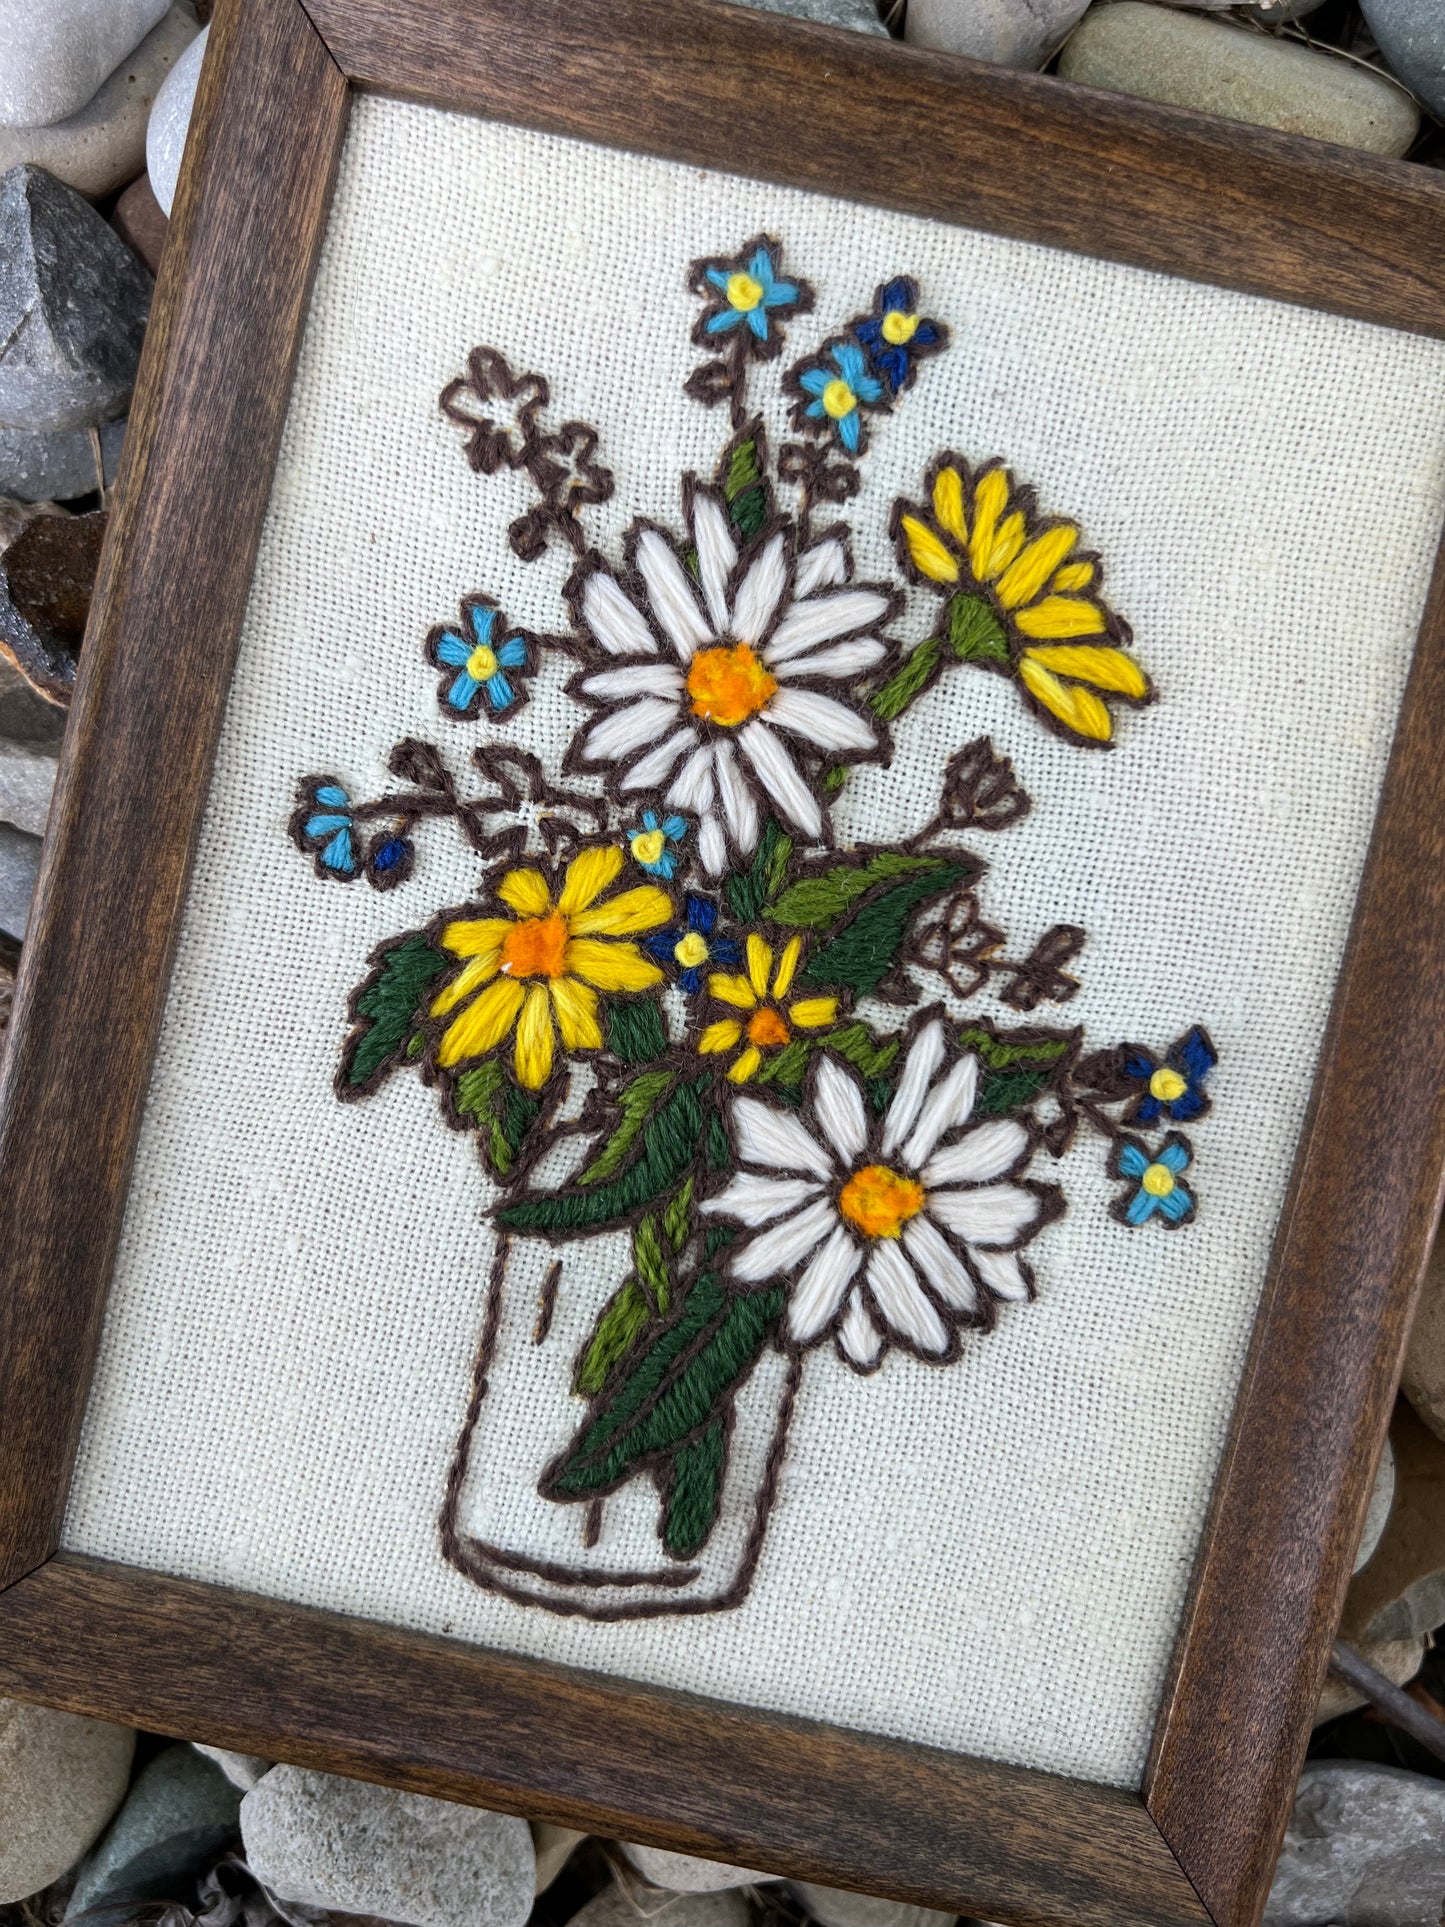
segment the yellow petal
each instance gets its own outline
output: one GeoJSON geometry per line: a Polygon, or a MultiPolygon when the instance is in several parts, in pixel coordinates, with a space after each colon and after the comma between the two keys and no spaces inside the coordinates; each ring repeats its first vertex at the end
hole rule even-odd
{"type": "Polygon", "coordinates": [[[1052,595],[1033,606],[1016,613],[1014,619],[1021,633],[1035,639],[1052,639],[1102,633],[1106,626],[1102,610],[1096,603],[1075,597],[1052,595]]]}
{"type": "Polygon", "coordinates": [[[1052,586],[1056,591],[1071,592],[1086,588],[1093,582],[1096,573],[1094,563],[1083,560],[1070,563],[1058,571],[1052,586]]]}
{"type": "Polygon", "coordinates": [[[1021,680],[1038,701],[1072,732],[1089,741],[1107,742],[1112,734],[1112,721],[1106,705],[1090,691],[1075,684],[1063,684],[1029,653],[1025,653],[1018,666],[1021,680]]]}
{"type": "Polygon", "coordinates": [[[494,1048],[506,1034],[522,1005],[526,993],[523,985],[512,978],[498,978],[483,990],[473,1003],[450,1025],[444,1034],[437,1056],[438,1064],[445,1068],[471,1057],[479,1056],[494,1048]]]}
{"type": "Polygon", "coordinates": [[[1026,545],[996,584],[996,594],[1003,607],[1012,609],[1031,601],[1038,595],[1058,566],[1065,560],[1077,539],[1078,531],[1073,525],[1064,523],[1043,532],[1026,545]]]}
{"type": "Polygon", "coordinates": [[[540,872],[534,869],[523,869],[507,873],[498,887],[498,897],[521,918],[533,918],[546,916],[551,908],[550,894],[546,881],[540,872]]]}
{"type": "Polygon", "coordinates": [[[766,994],[772,963],[772,949],[755,933],[748,936],[746,944],[746,953],[749,981],[755,998],[761,998],[766,994]]]}
{"type": "Polygon", "coordinates": [[[471,995],[497,975],[500,952],[496,949],[484,955],[472,958],[452,981],[443,989],[430,1006],[431,1016],[441,1016],[471,995]]]}
{"type": "Polygon", "coordinates": [[[755,1074],[761,1063],[761,1053],[757,1048],[750,1045],[739,1056],[726,1072],[727,1079],[738,1084],[745,1082],[755,1074]]]}
{"type": "Polygon", "coordinates": [[[961,544],[967,544],[967,532],[963,501],[962,480],[957,468],[947,467],[941,470],[935,482],[932,499],[935,516],[941,528],[961,544]]]}
{"type": "Polygon", "coordinates": [[[1008,481],[1006,471],[999,466],[987,470],[978,480],[974,494],[974,527],[969,547],[971,565],[975,578],[981,581],[989,580],[986,570],[993,549],[998,523],[1008,500],[1008,481]]]}
{"type": "Polygon", "coordinates": [[[590,987],[569,976],[551,980],[550,987],[553,1006],[564,1047],[569,1050],[601,1048],[603,1040],[597,1017],[598,1002],[596,994],[590,987]]]}
{"type": "Polygon", "coordinates": [[[778,999],[785,997],[792,983],[802,951],[802,938],[794,935],[785,945],[772,986],[773,996],[778,999]]]}
{"type": "Polygon", "coordinates": [[[958,564],[933,531],[916,517],[905,515],[900,521],[911,559],[920,572],[929,579],[946,584],[957,582],[960,573],[958,564]]]}
{"type": "Polygon", "coordinates": [[[564,967],[567,972],[600,989],[633,991],[645,989],[663,980],[663,972],[644,955],[637,945],[631,943],[584,938],[570,940],[564,953],[564,967]]]}
{"type": "Polygon", "coordinates": [[[655,886],[647,885],[628,890],[570,916],[569,929],[572,936],[621,935],[653,929],[669,921],[673,913],[671,902],[665,893],[655,886]]]}
{"type": "Polygon", "coordinates": [[[991,580],[1001,575],[1013,562],[1023,548],[1027,531],[1025,519],[1020,512],[1014,511],[1008,515],[1000,525],[986,563],[986,578],[991,580]]]}
{"type": "Polygon", "coordinates": [[[708,983],[710,993],[713,998],[736,1007],[749,1010],[755,1007],[759,998],[748,979],[740,975],[716,974],[710,976],[708,983]]]}
{"type": "Polygon", "coordinates": [[[790,1006],[787,1014],[790,1022],[801,1028],[815,1028],[833,1023],[837,1017],[838,1001],[835,997],[819,997],[801,1000],[790,1006]]]}
{"type": "Polygon", "coordinates": [[[479,956],[494,951],[499,955],[501,946],[512,925],[510,919],[491,918],[476,920],[464,920],[451,923],[442,930],[441,946],[459,956],[479,956]]]}
{"type": "Polygon", "coordinates": [[[1098,687],[1136,698],[1143,698],[1149,691],[1148,679],[1135,660],[1122,650],[1088,645],[1064,645],[1029,649],[1026,653],[1054,674],[1091,683],[1098,687]]]}
{"type": "Polygon", "coordinates": [[[734,1020],[720,1020],[706,1027],[699,1038],[697,1048],[700,1053],[711,1054],[731,1049],[742,1039],[742,1026],[734,1020]]]}
{"type": "Polygon", "coordinates": [[[554,1034],[548,990],[541,984],[534,984],[528,993],[517,1029],[515,1052],[515,1069],[519,1083],[525,1088],[535,1090],[544,1084],[551,1072],[554,1048],[554,1034]]]}
{"type": "Polygon", "coordinates": [[[557,907],[565,917],[572,917],[589,906],[606,886],[620,873],[624,860],[623,851],[614,845],[584,848],[569,864],[557,907]]]}

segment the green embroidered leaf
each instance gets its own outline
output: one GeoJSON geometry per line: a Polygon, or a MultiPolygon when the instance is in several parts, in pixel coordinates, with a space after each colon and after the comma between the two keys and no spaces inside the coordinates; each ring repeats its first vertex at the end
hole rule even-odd
{"type": "Polygon", "coordinates": [[[627,1220],[639,1207],[648,1205],[678,1182],[691,1167],[705,1126],[699,1094],[709,1080],[679,1085],[642,1127],[640,1153],[620,1175],[593,1185],[528,1196],[497,1211],[496,1222],[504,1230],[555,1233],[603,1228],[627,1220]]]}
{"type": "Polygon", "coordinates": [[[524,1138],[541,1109],[538,1099],[515,1086],[499,1060],[493,1059],[460,1074],[453,1091],[453,1105],[458,1115],[471,1118],[481,1137],[489,1166],[500,1179],[509,1176],[524,1138]]]}
{"type": "Polygon", "coordinates": [[[892,721],[906,709],[932,682],[939,668],[943,646],[943,638],[935,636],[927,639],[911,652],[900,667],[869,699],[871,708],[884,721],[892,721]]]}
{"type": "Polygon", "coordinates": [[[759,1084],[777,1083],[784,1089],[795,1089],[801,1086],[806,1074],[809,1052],[808,1042],[800,1038],[793,1038],[783,1049],[764,1061],[753,1081],[759,1084]]]}
{"type": "Polygon", "coordinates": [[[1029,1037],[1013,1042],[995,1036],[980,1026],[969,1026],[960,1029],[957,1039],[961,1048],[974,1051],[987,1067],[997,1070],[1019,1065],[1052,1065],[1067,1054],[1075,1041],[1074,1035],[1029,1037]]]}
{"type": "Polygon", "coordinates": [[[867,1081],[881,1077],[892,1067],[899,1051],[899,1040],[895,1038],[879,1043],[863,1023],[857,1022],[825,1035],[816,1040],[818,1045],[830,1048],[860,1070],[867,1081]]]}
{"type": "Polygon", "coordinates": [[[1004,631],[994,607],[986,598],[957,593],[949,604],[949,642],[955,656],[962,661],[984,661],[1009,662],[1009,651],[1004,631]]]}
{"type": "Polygon", "coordinates": [[[650,998],[633,998],[609,1003],[606,1015],[608,1049],[626,1064],[642,1064],[654,1062],[667,1052],[668,1042],[660,1006],[650,998]]]}
{"type": "Polygon", "coordinates": [[[724,1126],[715,1112],[708,1120],[706,1157],[709,1169],[714,1171],[730,1169],[733,1161],[732,1149],[724,1126]]]}
{"type": "Polygon", "coordinates": [[[689,1177],[667,1205],[663,1214],[662,1229],[674,1254],[681,1250],[691,1232],[694,1179],[689,1177]]]}
{"type": "Polygon", "coordinates": [[[673,1459],[673,1478],[668,1494],[662,1537],[666,1549],[675,1556],[688,1557],[705,1543],[716,1519],[726,1461],[726,1428],[719,1418],[695,1439],[680,1447],[673,1459]]]}
{"type": "Polygon", "coordinates": [[[895,966],[912,915],[925,902],[977,873],[977,863],[937,861],[927,872],[902,876],[866,901],[845,927],[810,958],[800,977],[811,984],[845,987],[860,996],[872,992],[895,966]]]}
{"type": "Polygon", "coordinates": [[[834,765],[826,771],[823,782],[823,790],[825,798],[830,801],[840,792],[847,780],[848,770],[847,765],[834,765]]]}
{"type": "Polygon", "coordinates": [[[966,1026],[958,1032],[959,1047],[976,1052],[985,1067],[975,1106],[977,1114],[997,1115],[1023,1108],[1049,1083],[1077,1041],[1074,1035],[1017,1038],[997,1037],[981,1026],[966,1026]]]}
{"type": "Polygon", "coordinates": [[[623,1118],[598,1155],[578,1179],[580,1185],[590,1185],[611,1176],[619,1169],[655,1105],[674,1082],[673,1073],[666,1071],[645,1072],[631,1081],[618,1095],[618,1104],[623,1118]]]}
{"type": "Polygon", "coordinates": [[[413,932],[384,952],[355,1002],[357,1024],[348,1042],[342,1064],[342,1088],[358,1091],[375,1083],[411,1034],[429,986],[449,966],[450,958],[433,948],[424,932],[413,932]]]}
{"type": "Polygon", "coordinates": [[[769,506],[768,484],[759,467],[756,441],[750,438],[736,444],[725,459],[726,467],[722,477],[723,491],[734,530],[745,541],[758,532],[767,517],[769,506]]]}
{"type": "Polygon", "coordinates": [[[999,1115],[1023,1108],[1033,1099],[1048,1081],[1049,1073],[1041,1070],[1014,1070],[988,1073],[981,1079],[974,1112],[979,1115],[999,1115]]]}
{"type": "Polygon", "coordinates": [[[649,1294],[658,1312],[665,1315],[671,1299],[671,1280],[657,1218],[649,1213],[638,1223],[633,1235],[634,1262],[638,1278],[649,1294]]]}
{"type": "Polygon", "coordinates": [[[769,898],[781,885],[793,847],[792,841],[781,829],[775,819],[770,818],[764,828],[748,872],[730,875],[725,886],[731,912],[740,923],[751,923],[757,919],[769,898]]]}
{"type": "Polygon", "coordinates": [[[880,851],[862,865],[838,866],[816,876],[805,878],[791,886],[768,910],[772,920],[790,927],[823,928],[837,921],[851,905],[881,882],[898,876],[937,868],[941,859],[895,851],[880,851]]]}
{"type": "Polygon", "coordinates": [[[574,1379],[574,1392],[592,1398],[600,1391],[616,1365],[629,1352],[652,1313],[644,1293],[635,1279],[629,1279],[612,1298],[600,1318],[574,1379]]]}

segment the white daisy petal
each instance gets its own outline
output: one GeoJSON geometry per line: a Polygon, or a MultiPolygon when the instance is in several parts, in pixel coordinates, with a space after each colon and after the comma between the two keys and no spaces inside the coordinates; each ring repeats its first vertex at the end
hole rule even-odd
{"type": "Polygon", "coordinates": [[[759,1227],[784,1213],[799,1207],[817,1194],[819,1186],[817,1181],[799,1178],[778,1179],[750,1172],[738,1172],[718,1196],[702,1203],[699,1208],[701,1212],[730,1216],[748,1228],[759,1227]]]}
{"type": "Polygon", "coordinates": [[[1042,1205],[1036,1194],[1015,1184],[1003,1183],[969,1190],[939,1190],[928,1193],[927,1209],[936,1219],[968,1245],[995,1246],[1011,1244],[1036,1223],[1042,1205]]]}
{"type": "Polygon", "coordinates": [[[623,592],[613,577],[603,569],[597,569],[586,579],[582,599],[582,617],[595,640],[611,654],[657,656],[657,643],[643,617],[623,592]]]}
{"type": "Polygon", "coordinates": [[[714,877],[722,875],[728,868],[727,840],[723,824],[717,814],[710,809],[699,821],[698,842],[699,857],[703,867],[709,875],[714,877]]]}
{"type": "Polygon", "coordinates": [[[657,695],[664,691],[680,694],[682,686],[682,672],[678,668],[660,661],[655,660],[606,671],[589,677],[581,686],[582,694],[602,699],[615,699],[641,695],[657,695]]]}
{"type": "Polygon", "coordinates": [[[953,1310],[966,1313],[976,1312],[978,1305],[977,1289],[964,1264],[925,1214],[919,1214],[905,1225],[902,1242],[924,1279],[953,1310]]]}
{"type": "Polygon", "coordinates": [[[694,504],[693,530],[698,560],[699,576],[714,634],[721,635],[726,631],[728,615],[726,596],[726,585],[737,560],[737,551],[723,506],[712,495],[700,494],[694,504]]]}
{"type": "Polygon", "coordinates": [[[667,737],[653,750],[643,757],[624,775],[621,786],[625,790],[646,789],[660,783],[685,751],[697,742],[696,731],[689,725],[685,725],[667,737]]]}
{"type": "Polygon", "coordinates": [[[756,801],[739,768],[732,743],[720,738],[714,745],[714,771],[727,824],[735,846],[746,855],[753,850],[758,840],[759,826],[756,801]]]}
{"type": "Polygon", "coordinates": [[[586,760],[594,762],[616,761],[651,742],[676,719],[676,706],[658,698],[648,698],[608,713],[593,725],[584,739],[583,754],[586,760]]]}
{"type": "Polygon", "coordinates": [[[863,1371],[871,1371],[876,1364],[884,1345],[883,1334],[879,1332],[864,1303],[861,1292],[855,1287],[837,1333],[838,1343],[845,1356],[863,1371]]]}
{"type": "Polygon", "coordinates": [[[822,811],[800,776],[788,750],[761,721],[754,719],[740,729],[738,742],[768,794],[796,828],[806,836],[816,839],[822,831],[822,811]]]}
{"type": "Polygon", "coordinates": [[[731,634],[740,640],[755,645],[767,629],[787,586],[788,572],[783,536],[780,531],[772,537],[748,567],[737,589],[730,626],[731,634]]]}
{"type": "Polygon", "coordinates": [[[944,1132],[967,1121],[976,1097],[979,1069],[978,1058],[970,1052],[955,1064],[944,1079],[929,1092],[912,1133],[902,1150],[902,1159],[915,1172],[929,1159],[938,1140],[944,1132]]]}
{"type": "Polygon", "coordinates": [[[712,642],[714,638],[698,608],[690,581],[670,544],[655,530],[647,529],[641,537],[636,548],[636,563],[646,585],[650,607],[683,663],[689,662],[695,650],[712,642]]]}
{"type": "Polygon", "coordinates": [[[1013,1165],[1023,1153],[1029,1141],[1026,1128],[1014,1119],[1001,1118],[988,1121],[971,1128],[959,1142],[935,1153],[920,1174],[926,1190],[941,1185],[985,1182],[999,1177],[1013,1165]]]}
{"type": "Polygon", "coordinates": [[[772,674],[781,682],[804,677],[820,677],[834,679],[856,676],[871,668],[884,658],[887,652],[885,646],[874,637],[855,639],[772,665],[772,674]]]}
{"type": "Polygon", "coordinates": [[[889,600],[872,589],[852,589],[826,594],[807,601],[794,603],[777,626],[763,655],[769,664],[784,661],[804,650],[845,637],[857,630],[875,625],[887,614],[889,600]]]}
{"type": "Polygon", "coordinates": [[[874,731],[861,716],[833,698],[812,690],[781,687],[768,703],[767,715],[769,724],[801,736],[811,744],[829,751],[866,751],[874,748],[877,740],[874,731]]]}
{"type": "Polygon", "coordinates": [[[713,746],[703,742],[695,749],[674,780],[668,792],[667,801],[670,807],[700,815],[713,802],[714,788],[712,775],[713,761],[713,746]]]}
{"type": "Polygon", "coordinates": [[[785,1171],[808,1172],[826,1181],[833,1174],[833,1163],[825,1147],[811,1136],[796,1116],[752,1097],[741,1096],[733,1104],[733,1120],[741,1159],[768,1172],[785,1171]]]}
{"type": "Polygon", "coordinates": [[[910,1047],[893,1097],[887,1112],[880,1148],[884,1156],[891,1154],[912,1129],[926,1093],[944,1053],[945,1043],[942,1023],[935,1018],[921,1028],[910,1047]]]}
{"type": "Polygon", "coordinates": [[[819,588],[842,584],[847,578],[847,558],[843,543],[836,536],[811,545],[797,560],[793,595],[798,598],[810,596],[819,588]]]}
{"type": "Polygon", "coordinates": [[[829,1201],[819,1200],[780,1223],[758,1233],[732,1255],[730,1267],[732,1276],[743,1283],[757,1283],[789,1272],[824,1240],[838,1223],[836,1211],[829,1201]]]}
{"type": "Polygon", "coordinates": [[[836,1224],[831,1235],[811,1259],[790,1292],[787,1322],[789,1334],[797,1344],[810,1344],[833,1319],[862,1260],[862,1251],[842,1224],[836,1224]]]}
{"type": "Polygon", "coordinates": [[[867,1282],[877,1308],[891,1329],[922,1352],[937,1354],[948,1350],[949,1330],[921,1288],[912,1266],[896,1240],[880,1239],[874,1245],[868,1261],[867,1282]]]}
{"type": "Polygon", "coordinates": [[[862,1094],[857,1081],[836,1059],[819,1053],[813,1101],[817,1116],[842,1165],[853,1163],[861,1156],[867,1141],[867,1123],[862,1094]]]}
{"type": "Polygon", "coordinates": [[[990,1291],[998,1297],[1015,1302],[1027,1302],[1030,1297],[1030,1289],[1023,1275],[1019,1258],[1016,1252],[1001,1252],[975,1249],[971,1254],[980,1276],[990,1291]]]}

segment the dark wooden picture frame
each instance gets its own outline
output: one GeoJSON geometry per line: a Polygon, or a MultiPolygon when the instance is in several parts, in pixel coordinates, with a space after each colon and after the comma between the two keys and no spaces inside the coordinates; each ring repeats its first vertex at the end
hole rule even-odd
{"type": "Polygon", "coordinates": [[[220,0],[166,251],[23,960],[0,1108],[0,1691],[282,1759],[970,1914],[1017,1922],[1248,1927],[1261,1913],[1370,1488],[1445,1169],[1445,764],[1445,571],[1436,567],[1305,1130],[1143,1786],[1136,1794],[681,1695],[56,1551],[188,877],[353,87],[368,89],[701,164],[743,151],[753,174],[1427,334],[1445,336],[1445,178],[1420,168],[698,0],[220,0]]]}

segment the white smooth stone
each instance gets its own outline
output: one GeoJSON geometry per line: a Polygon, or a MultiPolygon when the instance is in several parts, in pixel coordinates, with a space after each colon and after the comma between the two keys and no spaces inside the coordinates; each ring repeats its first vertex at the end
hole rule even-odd
{"type": "Polygon", "coordinates": [[[156,200],[168,218],[170,214],[210,26],[205,27],[185,51],[155,98],[145,139],[145,165],[156,200]]]}
{"type": "Polygon", "coordinates": [[[0,0],[0,126],[45,126],[64,119],[82,108],[164,14],[169,0],[0,0]]]}

